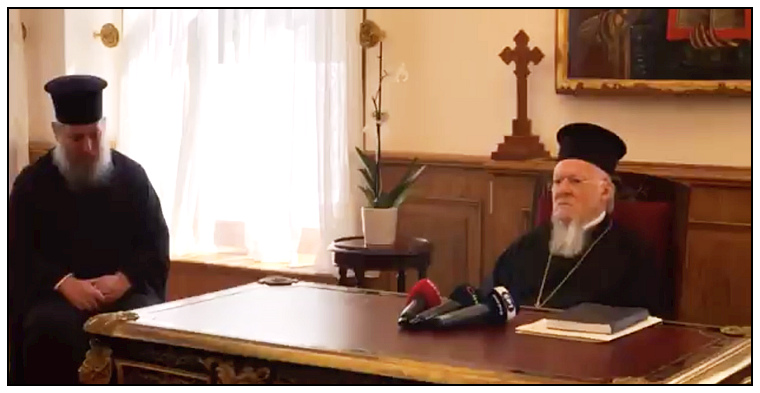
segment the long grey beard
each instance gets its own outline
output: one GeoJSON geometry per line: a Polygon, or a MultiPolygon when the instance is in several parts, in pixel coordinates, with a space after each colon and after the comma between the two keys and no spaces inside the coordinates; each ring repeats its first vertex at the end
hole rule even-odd
{"type": "Polygon", "coordinates": [[[64,154],[63,149],[60,145],[55,147],[52,153],[54,163],[57,167],[71,188],[78,191],[106,184],[108,180],[113,167],[110,148],[106,144],[102,144],[99,159],[94,165],[75,165],[71,164],[64,154]]]}
{"type": "Polygon", "coordinates": [[[574,220],[567,224],[565,224],[558,219],[552,218],[552,229],[549,247],[551,254],[569,258],[578,256],[583,250],[586,245],[587,239],[586,231],[584,231],[581,224],[574,220]]]}

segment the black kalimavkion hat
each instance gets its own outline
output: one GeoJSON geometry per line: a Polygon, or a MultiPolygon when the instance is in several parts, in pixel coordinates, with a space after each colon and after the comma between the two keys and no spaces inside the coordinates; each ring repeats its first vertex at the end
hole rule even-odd
{"type": "Polygon", "coordinates": [[[61,123],[70,125],[94,123],[102,119],[102,91],[107,87],[107,82],[99,77],[87,75],[68,75],[55,78],[47,83],[44,88],[51,96],[54,106],[56,119],[61,123]]]}
{"type": "Polygon", "coordinates": [[[560,129],[557,135],[557,140],[560,147],[558,157],[560,161],[566,159],[579,159],[595,165],[613,177],[618,161],[628,152],[625,143],[614,133],[600,126],[587,123],[574,123],[566,125],[560,129]]]}

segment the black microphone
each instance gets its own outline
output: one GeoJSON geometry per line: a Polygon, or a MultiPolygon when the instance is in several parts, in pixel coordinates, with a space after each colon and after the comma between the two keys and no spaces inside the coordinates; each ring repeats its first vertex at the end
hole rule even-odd
{"type": "Polygon", "coordinates": [[[519,309],[519,305],[515,302],[510,293],[504,286],[497,286],[483,299],[482,303],[459,309],[443,315],[439,315],[433,318],[430,322],[431,327],[437,329],[448,329],[462,326],[482,324],[495,325],[504,324],[515,317],[519,309]]]}
{"type": "Polygon", "coordinates": [[[424,311],[419,314],[410,320],[406,327],[420,328],[426,326],[431,319],[458,309],[464,307],[480,303],[480,298],[475,288],[469,285],[464,284],[456,287],[452,292],[448,300],[437,306],[424,311]]]}
{"type": "Polygon", "coordinates": [[[441,298],[440,293],[435,285],[428,279],[422,279],[415,284],[411,289],[407,297],[407,304],[400,314],[398,321],[399,325],[404,325],[409,323],[409,320],[416,316],[421,312],[441,304],[441,298]]]}

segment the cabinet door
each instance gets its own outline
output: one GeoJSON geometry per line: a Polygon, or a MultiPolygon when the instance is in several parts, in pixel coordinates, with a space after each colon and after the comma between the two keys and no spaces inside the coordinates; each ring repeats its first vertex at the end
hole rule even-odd
{"type": "Polygon", "coordinates": [[[531,228],[531,222],[533,215],[533,201],[535,188],[537,180],[537,175],[511,176],[498,175],[491,178],[489,206],[487,206],[485,232],[484,259],[481,274],[482,278],[490,275],[499,256],[512,242],[531,228]]]}
{"type": "MultiPolygon", "coordinates": [[[[428,278],[434,282],[443,296],[448,296],[457,285],[467,283],[474,285],[479,285],[481,232],[481,204],[477,201],[454,198],[442,198],[418,197],[407,201],[399,210],[399,234],[403,236],[415,236],[427,238],[432,244],[431,264],[428,270],[428,278]]],[[[417,281],[417,271],[407,270],[406,287],[407,292],[417,281]]]]}
{"type": "MultiPolygon", "coordinates": [[[[484,206],[487,193],[488,175],[482,170],[463,167],[429,165],[411,191],[409,197],[401,206],[399,210],[398,233],[402,236],[413,236],[426,238],[431,242],[433,249],[428,276],[438,287],[443,296],[448,296],[456,285],[467,283],[478,286],[480,277],[483,239],[482,240],[484,206]]],[[[383,171],[384,186],[389,188],[395,185],[407,170],[406,164],[387,166],[383,171]]],[[[407,291],[417,282],[417,272],[409,269],[406,273],[406,287],[407,291]]],[[[387,289],[396,291],[395,273],[384,273],[387,289]]]]}
{"type": "Polygon", "coordinates": [[[752,278],[751,255],[752,243],[751,228],[731,227],[707,224],[690,224],[687,243],[688,259],[683,274],[682,292],[679,307],[679,320],[691,322],[720,325],[752,325],[752,278]]]}
{"type": "Polygon", "coordinates": [[[722,325],[730,324],[751,325],[752,307],[752,256],[751,189],[743,188],[697,186],[692,188],[689,209],[687,240],[687,256],[681,272],[682,280],[678,310],[678,319],[693,322],[722,325]]]}

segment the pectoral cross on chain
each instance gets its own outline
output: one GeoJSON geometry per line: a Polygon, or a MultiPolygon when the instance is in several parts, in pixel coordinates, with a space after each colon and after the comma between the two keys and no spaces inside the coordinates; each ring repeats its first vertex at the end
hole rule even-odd
{"type": "Polygon", "coordinates": [[[527,77],[530,72],[527,65],[532,62],[535,66],[543,59],[544,55],[539,48],[535,47],[531,49],[528,48],[529,36],[521,29],[514,38],[516,45],[514,49],[507,47],[498,55],[507,65],[513,62],[515,63],[515,73],[517,80],[517,118],[512,121],[512,135],[517,136],[531,136],[531,122],[528,118],[527,113],[527,77]]]}

